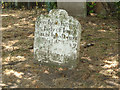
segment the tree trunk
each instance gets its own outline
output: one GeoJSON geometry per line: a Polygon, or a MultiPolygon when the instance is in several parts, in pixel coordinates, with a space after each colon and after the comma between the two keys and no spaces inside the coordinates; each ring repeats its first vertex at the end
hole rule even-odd
{"type": "Polygon", "coordinates": [[[96,2],[96,5],[94,9],[95,13],[99,14],[97,15],[102,15],[106,17],[107,16],[110,14],[110,10],[107,2],[96,2]]]}

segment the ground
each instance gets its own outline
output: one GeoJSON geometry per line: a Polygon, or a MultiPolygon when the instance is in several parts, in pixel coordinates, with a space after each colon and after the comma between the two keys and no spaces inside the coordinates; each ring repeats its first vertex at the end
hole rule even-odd
{"type": "Polygon", "coordinates": [[[76,68],[72,70],[68,70],[67,68],[50,68],[46,66],[42,66],[34,62],[33,49],[34,35],[35,27],[35,23],[36,17],[40,15],[40,10],[37,11],[33,10],[9,10],[3,9],[2,18],[2,75],[2,84],[3,88],[51,88],[49,87],[58,88],[71,88],[69,87],[78,88],[116,88],[120,87],[120,81],[119,79],[120,75],[120,71],[118,57],[118,24],[117,19],[113,18],[105,19],[103,19],[96,17],[89,16],[85,18],[81,18],[75,17],[80,21],[82,28],[82,35],[81,44],[80,48],[81,48],[80,56],[81,58],[77,67],[76,68]]]}

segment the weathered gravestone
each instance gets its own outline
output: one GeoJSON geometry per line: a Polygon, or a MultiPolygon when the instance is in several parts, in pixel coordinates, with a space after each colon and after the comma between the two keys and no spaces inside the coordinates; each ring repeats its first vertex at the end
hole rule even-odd
{"type": "Polygon", "coordinates": [[[81,26],[78,20],[77,20],[70,16],[68,16],[68,14],[65,10],[59,9],[54,9],[50,11],[48,15],[42,15],[38,17],[35,23],[35,30],[34,47],[34,58],[39,61],[41,62],[39,63],[45,65],[45,64],[53,66],[61,66],[69,68],[73,68],[77,65],[79,57],[80,42],[81,32],[81,26]]]}

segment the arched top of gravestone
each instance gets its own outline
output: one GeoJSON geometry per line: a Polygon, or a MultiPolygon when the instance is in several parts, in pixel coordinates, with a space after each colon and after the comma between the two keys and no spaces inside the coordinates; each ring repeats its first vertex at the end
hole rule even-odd
{"type": "Polygon", "coordinates": [[[54,17],[59,17],[57,18],[61,17],[65,17],[64,18],[68,17],[68,14],[65,10],[61,9],[54,9],[49,12],[49,16],[54,17]]]}
{"type": "Polygon", "coordinates": [[[68,22],[70,24],[77,24],[75,25],[79,24],[79,26],[81,26],[78,20],[74,18],[73,17],[68,15],[67,11],[62,9],[54,9],[50,10],[49,14],[45,15],[42,15],[42,14],[38,17],[37,18],[36,23],[41,23],[39,22],[47,19],[56,20],[58,20],[64,22],[68,22]]]}

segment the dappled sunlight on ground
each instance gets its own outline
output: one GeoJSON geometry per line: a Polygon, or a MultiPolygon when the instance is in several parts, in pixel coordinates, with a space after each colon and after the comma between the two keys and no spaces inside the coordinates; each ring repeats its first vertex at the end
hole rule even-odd
{"type": "Polygon", "coordinates": [[[110,81],[106,80],[106,83],[110,84],[112,89],[112,85],[116,86],[118,89],[120,86],[120,84],[117,83],[113,81],[110,81]]]}
{"type": "Polygon", "coordinates": [[[101,30],[103,29],[97,31],[101,32],[106,32],[106,30],[101,30]]]}
{"type": "Polygon", "coordinates": [[[1,85],[0,83],[0,87],[3,86],[9,86],[3,83],[1,85]]]}
{"type": "Polygon", "coordinates": [[[81,57],[81,59],[85,59],[89,61],[93,61],[89,58],[91,57],[81,57]]]}
{"type": "Polygon", "coordinates": [[[12,29],[12,26],[10,25],[7,27],[2,27],[1,29],[2,31],[10,29],[12,29]]]}
{"type": "Polygon", "coordinates": [[[117,73],[115,70],[117,69],[119,64],[118,59],[118,55],[119,57],[118,53],[116,56],[112,56],[107,58],[103,60],[104,64],[102,67],[104,70],[101,70],[100,73],[105,75],[110,76],[113,78],[119,79],[118,78],[120,77],[116,75],[117,73]]]}
{"type": "Polygon", "coordinates": [[[95,67],[93,65],[89,65],[89,67],[93,70],[95,70],[95,67]]]}
{"type": "Polygon", "coordinates": [[[86,44],[86,42],[82,41],[80,42],[81,46],[85,46],[86,44]]]}
{"type": "Polygon", "coordinates": [[[12,14],[1,14],[0,16],[5,17],[11,16],[16,17],[20,14],[14,14],[16,13],[12,14]]]}
{"type": "Polygon", "coordinates": [[[118,55],[107,58],[103,61],[105,64],[102,68],[113,68],[118,66],[119,65],[118,58],[119,55],[117,54],[118,55]]]}
{"type": "Polygon", "coordinates": [[[9,16],[8,14],[0,14],[0,16],[4,17],[9,16]]]}
{"type": "Polygon", "coordinates": [[[16,62],[21,61],[25,61],[26,60],[24,56],[10,56],[10,54],[7,58],[6,57],[2,63],[3,64],[9,64],[7,63],[14,61],[12,62],[18,61],[16,62]]]}
{"type": "Polygon", "coordinates": [[[6,75],[10,75],[9,76],[13,74],[14,75],[18,78],[22,78],[22,75],[25,73],[14,71],[15,70],[10,70],[6,69],[3,73],[6,75]]]}
{"type": "Polygon", "coordinates": [[[52,87],[56,88],[61,87],[59,88],[64,87],[69,88],[67,87],[86,88],[91,87],[95,88],[96,87],[101,88],[110,87],[114,88],[119,86],[119,80],[118,82],[119,77],[116,73],[120,72],[118,68],[117,68],[119,63],[117,59],[118,58],[117,49],[117,44],[116,21],[114,20],[110,21],[102,19],[90,17],[83,19],[79,19],[83,30],[82,37],[80,45],[81,45],[80,55],[81,57],[77,69],[71,70],[69,70],[66,68],[49,67],[41,65],[37,62],[35,62],[33,54],[34,33],[35,27],[35,23],[36,17],[40,15],[40,10],[38,10],[37,15],[34,10],[15,10],[5,11],[3,10],[2,18],[3,28],[2,26],[3,36],[3,41],[2,46],[3,54],[2,58],[3,70],[3,84],[0,85],[6,88],[48,88],[52,87]],[[93,45],[85,48],[86,45],[93,43],[95,44],[93,45]],[[111,21],[112,25],[108,23],[111,21]]]}
{"type": "Polygon", "coordinates": [[[110,76],[113,78],[118,78],[120,77],[116,76],[117,71],[116,73],[115,71],[111,69],[106,69],[108,70],[104,70],[100,71],[100,73],[105,75],[110,76]]]}
{"type": "Polygon", "coordinates": [[[14,50],[19,49],[19,47],[15,46],[12,45],[16,43],[20,41],[18,40],[12,40],[14,41],[9,41],[6,43],[3,42],[2,45],[4,48],[3,50],[13,51],[14,50]]]}
{"type": "Polygon", "coordinates": [[[34,38],[33,34],[31,34],[27,37],[34,38]]]}
{"type": "Polygon", "coordinates": [[[104,61],[106,63],[108,63],[102,67],[104,68],[112,68],[118,66],[119,62],[117,61],[106,61],[108,60],[104,61]]]}

